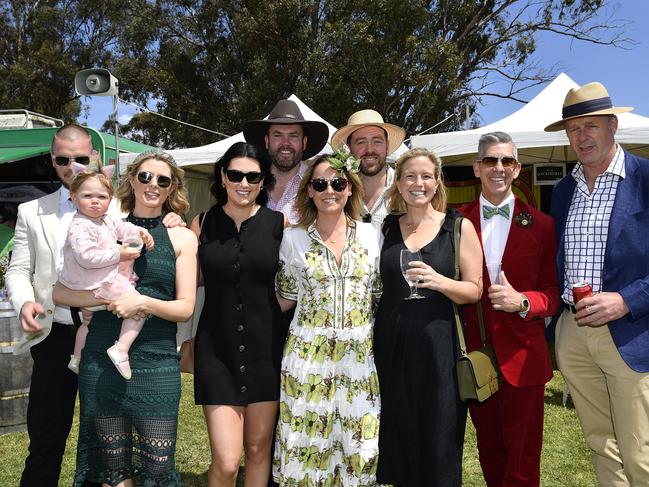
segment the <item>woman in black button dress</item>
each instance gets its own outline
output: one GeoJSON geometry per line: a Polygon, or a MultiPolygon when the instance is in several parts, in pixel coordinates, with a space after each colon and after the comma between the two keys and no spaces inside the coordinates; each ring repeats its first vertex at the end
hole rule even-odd
{"type": "Polygon", "coordinates": [[[267,485],[270,469],[270,451],[277,412],[279,392],[279,372],[284,338],[280,324],[280,309],[275,296],[274,282],[284,225],[283,214],[265,208],[266,192],[261,189],[272,181],[269,162],[258,147],[240,142],[232,145],[215,166],[212,190],[217,202],[206,214],[201,224],[199,216],[192,223],[192,228],[199,236],[199,259],[205,286],[205,303],[198,326],[195,344],[195,401],[204,407],[213,459],[208,474],[208,486],[235,485],[242,449],[246,450],[246,485],[267,485]]]}

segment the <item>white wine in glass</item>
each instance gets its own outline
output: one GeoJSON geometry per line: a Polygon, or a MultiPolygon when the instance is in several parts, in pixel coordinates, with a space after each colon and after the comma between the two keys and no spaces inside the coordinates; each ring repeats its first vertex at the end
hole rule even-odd
{"type": "Polygon", "coordinates": [[[406,300],[415,299],[422,299],[425,297],[419,294],[418,294],[416,285],[417,281],[410,278],[406,272],[410,269],[409,263],[415,261],[422,261],[422,257],[420,252],[418,249],[412,250],[406,248],[401,250],[400,257],[400,265],[403,276],[410,288],[410,294],[405,298],[406,300]]]}

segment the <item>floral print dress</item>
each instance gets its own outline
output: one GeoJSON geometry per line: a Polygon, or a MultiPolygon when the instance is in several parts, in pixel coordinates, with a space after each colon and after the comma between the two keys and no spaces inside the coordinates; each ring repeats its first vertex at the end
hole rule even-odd
{"type": "Polygon", "coordinates": [[[372,301],[380,292],[380,279],[378,275],[379,242],[377,232],[371,224],[351,221],[348,225],[347,239],[339,266],[334,255],[324,244],[313,224],[308,228],[290,228],[285,231],[280,250],[279,271],[277,277],[279,294],[284,298],[297,301],[295,316],[290,325],[281,367],[280,414],[277,430],[273,477],[283,486],[363,486],[376,485],[375,477],[377,462],[380,401],[377,376],[373,356],[372,330],[373,326],[372,301]]]}

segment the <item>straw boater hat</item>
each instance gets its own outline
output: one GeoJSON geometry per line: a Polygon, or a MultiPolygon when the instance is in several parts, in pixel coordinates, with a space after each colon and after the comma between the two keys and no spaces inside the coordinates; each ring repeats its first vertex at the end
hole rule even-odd
{"type": "Polygon", "coordinates": [[[346,144],[349,137],[353,132],[363,127],[370,126],[377,126],[382,128],[387,132],[388,146],[388,156],[396,151],[403,141],[405,137],[405,129],[392,124],[385,123],[381,115],[374,110],[368,109],[358,111],[351,115],[348,120],[347,125],[337,130],[334,134],[331,141],[331,145],[334,149],[338,149],[344,144],[346,144]]]}
{"type": "Polygon", "coordinates": [[[302,156],[305,160],[310,158],[317,154],[323,149],[327,142],[329,135],[329,131],[327,126],[324,122],[318,121],[311,121],[305,120],[298,106],[294,101],[287,99],[282,99],[275,106],[269,115],[267,119],[250,121],[246,122],[243,129],[245,140],[262,148],[265,148],[265,137],[268,133],[269,126],[273,124],[298,124],[302,126],[304,134],[307,138],[307,146],[302,156]]]}
{"type": "Polygon", "coordinates": [[[544,130],[550,132],[562,130],[566,120],[587,116],[606,115],[628,112],[634,109],[631,107],[614,107],[606,89],[600,82],[591,82],[580,87],[571,89],[566,96],[563,104],[562,113],[562,119],[547,126],[544,130]]]}

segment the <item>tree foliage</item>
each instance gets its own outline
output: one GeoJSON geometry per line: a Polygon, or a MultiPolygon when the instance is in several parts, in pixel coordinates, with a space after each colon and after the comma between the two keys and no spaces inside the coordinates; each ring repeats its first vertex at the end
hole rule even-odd
{"type": "Polygon", "coordinates": [[[0,107],[4,109],[11,108],[24,108],[69,121],[76,120],[80,113],[81,104],[74,94],[74,74],[81,69],[97,65],[111,64],[113,48],[117,39],[117,33],[124,22],[124,7],[128,1],[112,1],[110,5],[102,2],[1,0],[0,5],[0,94],[0,107]]]}
{"type": "MultiPolygon", "coordinates": [[[[77,114],[69,83],[74,70],[93,64],[104,64],[120,79],[120,96],[174,118],[220,132],[236,133],[245,121],[263,117],[279,99],[294,93],[334,125],[342,125],[354,110],[371,107],[382,113],[387,121],[404,126],[409,133],[417,133],[468,106],[471,113],[482,96],[497,96],[522,100],[525,89],[553,78],[558,68],[540,64],[535,56],[537,34],[548,32],[586,42],[623,46],[630,41],[622,37],[625,23],[615,18],[615,12],[605,8],[603,0],[294,0],[108,0],[100,4],[83,0],[76,2],[31,2],[35,13],[9,14],[5,7],[0,14],[0,30],[6,25],[12,29],[8,49],[20,60],[16,68],[1,55],[0,82],[2,103],[24,88],[27,73],[58,73],[31,75],[43,79],[43,94],[32,94],[47,113],[77,114]],[[29,25],[29,48],[19,48],[21,25],[29,25]],[[10,81],[3,81],[5,69],[11,72],[10,81]],[[53,99],[66,102],[55,107],[53,99]]],[[[132,138],[170,148],[204,144],[215,140],[216,136],[144,113],[136,115],[124,129],[132,138]]],[[[458,118],[451,118],[444,129],[458,127],[458,118]]],[[[24,91],[13,99],[31,100],[24,91]]],[[[14,1],[0,4],[23,5],[30,3],[14,1]]]]}

